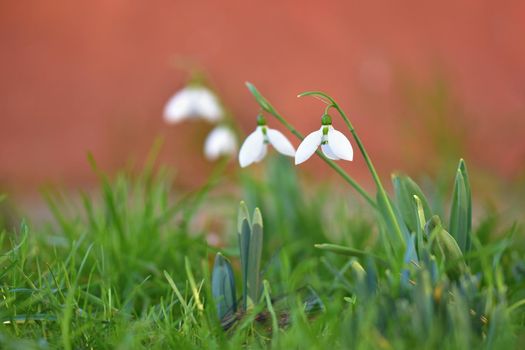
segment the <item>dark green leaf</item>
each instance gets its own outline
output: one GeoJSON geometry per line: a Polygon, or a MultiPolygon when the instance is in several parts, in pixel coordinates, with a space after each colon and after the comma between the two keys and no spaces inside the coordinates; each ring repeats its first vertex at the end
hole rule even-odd
{"type": "Polygon", "coordinates": [[[219,319],[220,320],[224,319],[227,315],[235,313],[237,308],[234,277],[230,262],[219,252],[216,256],[212,276],[212,294],[215,301],[219,319]]]}
{"type": "Polygon", "coordinates": [[[243,220],[241,226],[241,230],[239,236],[239,244],[241,263],[242,290],[243,296],[243,306],[246,310],[247,305],[248,295],[248,280],[249,250],[250,244],[251,228],[247,220],[243,220]]]}
{"type": "Polygon", "coordinates": [[[426,217],[431,217],[431,212],[427,200],[419,187],[409,176],[395,174],[392,177],[392,181],[395,194],[395,203],[398,210],[407,227],[410,232],[416,232],[419,222],[417,212],[417,208],[412,197],[415,195],[420,199],[423,210],[426,217]]]}
{"type": "Polygon", "coordinates": [[[261,293],[260,276],[260,270],[263,241],[263,224],[260,210],[256,207],[253,217],[249,248],[247,280],[248,296],[249,304],[256,304],[259,302],[261,293]]]}

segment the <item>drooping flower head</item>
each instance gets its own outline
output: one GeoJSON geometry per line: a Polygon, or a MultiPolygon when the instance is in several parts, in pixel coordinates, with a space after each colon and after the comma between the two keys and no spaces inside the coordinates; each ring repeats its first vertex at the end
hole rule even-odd
{"type": "Polygon", "coordinates": [[[334,128],[333,129],[331,118],[327,113],[321,119],[322,127],[318,130],[313,132],[306,136],[299,146],[295,155],[295,164],[297,165],[302,163],[311,157],[320,145],[323,153],[327,158],[334,160],[342,160],[353,161],[353,149],[351,143],[345,135],[334,128]]]}
{"type": "Polygon", "coordinates": [[[190,85],[177,92],[166,104],[164,110],[164,117],[167,123],[176,123],[188,119],[202,118],[210,122],[215,122],[220,120],[223,116],[223,112],[217,97],[212,91],[207,88],[202,86],[190,85]]]}
{"type": "Polygon", "coordinates": [[[211,131],[207,138],[205,142],[204,153],[208,160],[215,160],[222,156],[235,154],[237,150],[237,141],[234,132],[228,127],[224,125],[219,125],[211,131]]]}
{"type": "Polygon", "coordinates": [[[257,128],[246,139],[241,147],[239,154],[239,162],[241,167],[245,167],[255,162],[258,162],[263,159],[267,152],[267,145],[270,144],[279,152],[287,156],[294,157],[295,153],[295,149],[290,142],[280,131],[267,127],[265,118],[260,114],[257,118],[257,128]]]}

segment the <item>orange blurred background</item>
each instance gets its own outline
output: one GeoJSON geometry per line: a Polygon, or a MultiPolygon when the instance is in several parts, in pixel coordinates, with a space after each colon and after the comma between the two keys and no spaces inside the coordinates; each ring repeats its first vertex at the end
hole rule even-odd
{"type": "MultiPolygon", "coordinates": [[[[246,133],[254,128],[257,106],[243,84],[251,80],[267,98],[304,133],[317,128],[323,108],[317,100],[298,100],[296,94],[306,90],[322,90],[333,95],[348,112],[383,175],[400,168],[409,172],[436,172],[450,160],[465,157],[472,167],[513,181],[525,171],[525,117],[525,1],[519,1],[344,1],[314,2],[296,1],[70,1],[50,1],[1,1],[0,6],[0,187],[16,193],[33,193],[46,182],[72,187],[89,186],[96,180],[86,160],[86,151],[92,151],[101,168],[111,172],[126,165],[130,159],[142,160],[158,135],[165,137],[162,159],[177,168],[181,184],[198,183],[211,168],[202,155],[202,143],[211,126],[204,123],[188,123],[169,126],[162,121],[162,108],[170,96],[183,86],[188,77],[187,66],[204,69],[210,81],[246,133]]],[[[366,171],[360,156],[352,163],[345,163],[344,168],[361,178],[366,171]]],[[[313,171],[319,164],[316,160],[303,166],[313,171]]],[[[270,119],[271,126],[283,129],[270,119]]]]}

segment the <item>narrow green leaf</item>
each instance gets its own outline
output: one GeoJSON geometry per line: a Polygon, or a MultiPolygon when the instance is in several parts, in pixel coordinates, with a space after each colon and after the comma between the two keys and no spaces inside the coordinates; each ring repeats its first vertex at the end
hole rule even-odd
{"type": "Polygon", "coordinates": [[[421,230],[421,232],[424,228],[426,221],[426,215],[424,210],[423,203],[418,195],[413,195],[413,198],[415,203],[417,222],[417,231],[421,230]]]}
{"type": "Polygon", "coordinates": [[[427,261],[430,257],[428,249],[424,245],[424,231],[426,219],[422,202],[417,195],[413,195],[413,197],[416,209],[416,215],[418,220],[417,223],[417,228],[415,233],[416,237],[416,244],[417,254],[420,260],[427,261]]]}
{"type": "Polygon", "coordinates": [[[325,244],[315,244],[314,247],[318,249],[327,251],[343,255],[356,257],[362,259],[367,258],[371,258],[380,263],[386,266],[387,264],[386,260],[378,256],[365,251],[364,251],[349,247],[333,244],[323,243],[325,244]]]}
{"type": "Polygon", "coordinates": [[[248,223],[250,223],[249,212],[245,202],[241,201],[239,205],[238,218],[237,223],[238,233],[240,234],[242,230],[242,225],[244,220],[248,221],[248,223]]]}
{"type": "Polygon", "coordinates": [[[242,221],[241,228],[239,236],[239,244],[241,264],[242,290],[243,298],[242,297],[244,310],[247,306],[248,292],[248,279],[249,249],[250,245],[251,227],[246,219],[242,221]]]}
{"type": "Polygon", "coordinates": [[[263,227],[263,221],[261,211],[258,209],[260,208],[255,208],[252,223],[253,225],[257,225],[256,224],[262,227],[263,227]]]}
{"type": "Polygon", "coordinates": [[[470,244],[470,240],[468,236],[470,235],[470,227],[471,213],[469,216],[469,209],[470,207],[465,182],[461,168],[461,162],[457,169],[451,205],[449,231],[456,240],[461,250],[464,252],[468,251],[467,244],[470,244]]]}
{"type": "Polygon", "coordinates": [[[410,233],[397,207],[393,205],[391,200],[388,195],[384,196],[380,195],[378,191],[376,196],[379,212],[384,223],[387,233],[386,238],[390,243],[390,245],[395,256],[399,258],[403,256],[407,243],[410,238],[410,233]],[[394,218],[388,211],[393,210],[394,218]],[[397,226],[401,230],[398,234],[397,226]],[[392,221],[396,219],[396,222],[392,221]]]}
{"type": "Polygon", "coordinates": [[[433,323],[434,310],[433,289],[431,281],[431,277],[429,271],[425,269],[420,269],[418,272],[418,276],[415,288],[414,289],[414,295],[415,305],[417,305],[415,318],[416,316],[418,321],[417,325],[417,330],[426,336],[431,332],[433,323]]]}
{"type": "Polygon", "coordinates": [[[392,181],[395,197],[395,204],[397,209],[401,215],[408,229],[412,232],[414,232],[417,226],[417,221],[414,212],[411,196],[407,191],[402,180],[402,177],[396,174],[393,174],[391,179],[392,181]]]}
{"type": "Polygon", "coordinates": [[[191,270],[191,267],[190,262],[187,256],[185,258],[185,268],[188,279],[193,296],[196,304],[199,311],[203,311],[204,307],[200,299],[200,292],[195,281],[195,279],[191,270]]]}
{"type": "Polygon", "coordinates": [[[366,272],[362,265],[357,261],[355,260],[353,260],[350,266],[353,272],[355,278],[360,282],[364,281],[364,280],[366,276],[366,272]]]}
{"type": "Polygon", "coordinates": [[[395,196],[395,203],[398,210],[407,227],[410,232],[416,232],[419,221],[417,209],[412,196],[416,195],[420,199],[422,208],[426,217],[431,217],[431,212],[427,200],[419,187],[412,179],[405,175],[393,174],[392,176],[392,180],[395,196]]]}
{"type": "Polygon", "coordinates": [[[416,195],[420,199],[423,210],[426,217],[431,217],[432,213],[430,206],[426,197],[419,186],[418,186],[416,182],[409,177],[408,176],[404,176],[403,180],[405,188],[406,188],[407,192],[411,194],[412,195],[416,195]]]}
{"type": "Polygon", "coordinates": [[[274,109],[268,101],[264,98],[253,84],[249,82],[245,83],[250,92],[254,97],[262,109],[270,113],[274,113],[274,109]]]}
{"type": "Polygon", "coordinates": [[[467,228],[466,251],[470,250],[472,242],[471,236],[472,234],[472,198],[470,182],[469,178],[466,164],[464,160],[460,158],[459,167],[462,174],[465,186],[466,193],[467,217],[467,228]]]}
{"type": "Polygon", "coordinates": [[[182,294],[171,277],[168,273],[168,272],[164,270],[163,273],[169,284],[173,290],[183,309],[186,316],[190,317],[193,322],[197,324],[197,322],[195,318],[190,307],[184,298],[182,294]]]}
{"type": "Polygon", "coordinates": [[[259,302],[261,290],[260,281],[260,270],[263,241],[263,225],[261,211],[256,207],[253,217],[249,248],[248,265],[248,278],[247,282],[248,292],[248,303],[255,305],[259,302]]]}
{"type": "Polygon", "coordinates": [[[233,271],[230,263],[220,252],[215,256],[215,260],[212,275],[212,295],[215,301],[219,320],[223,320],[227,316],[236,312],[237,308],[236,301],[236,297],[234,277],[233,271]]]}
{"type": "Polygon", "coordinates": [[[279,333],[279,325],[276,313],[273,307],[273,306],[270,294],[270,286],[268,281],[264,279],[263,283],[264,289],[265,302],[266,301],[268,311],[270,314],[272,322],[272,332],[273,334],[272,339],[273,341],[277,341],[279,333]]]}

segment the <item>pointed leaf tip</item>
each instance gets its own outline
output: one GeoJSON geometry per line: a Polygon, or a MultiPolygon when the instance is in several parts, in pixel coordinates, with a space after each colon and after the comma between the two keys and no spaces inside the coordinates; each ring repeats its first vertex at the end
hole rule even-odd
{"type": "Polygon", "coordinates": [[[252,222],[253,225],[257,224],[261,226],[262,228],[263,224],[263,221],[261,212],[259,208],[255,208],[253,217],[252,222]]]}
{"type": "Polygon", "coordinates": [[[237,308],[234,277],[230,262],[221,253],[217,253],[212,274],[212,294],[216,304],[219,319],[221,320],[229,314],[235,313],[237,308]]]}
{"type": "Polygon", "coordinates": [[[272,106],[269,103],[260,93],[256,87],[251,83],[250,82],[246,82],[245,84],[250,92],[254,97],[262,109],[267,111],[271,113],[273,110],[272,106]]]}
{"type": "Polygon", "coordinates": [[[242,200],[239,205],[238,218],[237,223],[238,233],[241,234],[242,232],[243,221],[245,220],[250,224],[249,212],[246,203],[242,200]]]}

